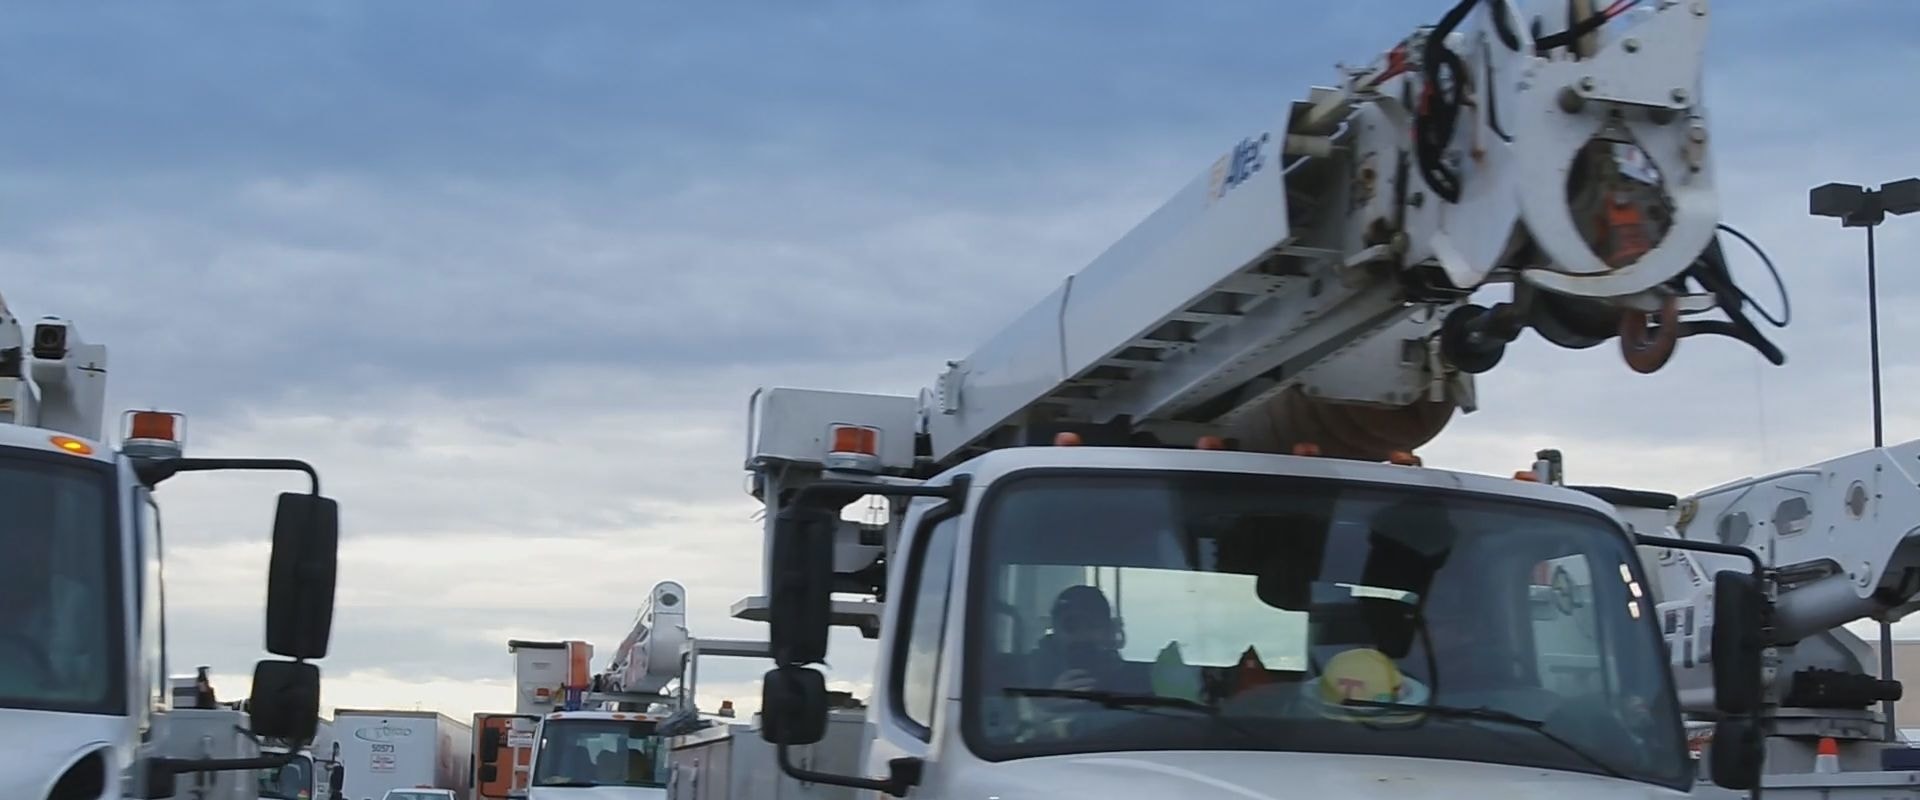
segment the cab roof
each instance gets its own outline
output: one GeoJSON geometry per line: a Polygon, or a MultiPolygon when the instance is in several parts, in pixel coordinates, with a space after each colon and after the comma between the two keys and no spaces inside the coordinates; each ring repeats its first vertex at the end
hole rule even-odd
{"type": "Polygon", "coordinates": [[[1162,448],[1072,446],[1009,447],[983,453],[942,474],[973,474],[976,493],[987,483],[1029,470],[1067,468],[1224,472],[1299,477],[1437,489],[1494,497],[1504,497],[1578,507],[1617,519],[1615,506],[1586,491],[1511,478],[1418,466],[1407,466],[1324,457],[1213,450],[1162,448]]]}
{"type": "Polygon", "coordinates": [[[0,447],[15,447],[43,452],[64,454],[74,457],[109,463],[115,460],[115,451],[104,442],[69,435],[55,430],[12,424],[0,424],[0,447]],[[77,442],[84,447],[61,447],[59,441],[77,442]]]}

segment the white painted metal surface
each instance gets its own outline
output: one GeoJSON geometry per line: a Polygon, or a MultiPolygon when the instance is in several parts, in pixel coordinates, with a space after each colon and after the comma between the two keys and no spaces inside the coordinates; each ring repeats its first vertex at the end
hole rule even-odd
{"type": "Polygon", "coordinates": [[[615,651],[615,657],[607,673],[611,683],[607,691],[656,694],[680,677],[682,670],[682,654],[688,646],[690,637],[687,630],[686,593],[680,583],[663,581],[654,586],[638,612],[628,634],[615,651]]]}
{"type": "MultiPolygon", "coordinates": [[[[1316,89],[1272,128],[1248,132],[1111,247],[945,372],[922,395],[923,422],[936,460],[948,464],[1026,424],[1058,419],[1103,423],[1119,418],[1231,425],[1277,401],[1291,386],[1308,386],[1316,401],[1404,408],[1422,401],[1473,409],[1471,380],[1447,362],[1405,357],[1400,343],[1433,340],[1444,314],[1480,287],[1515,281],[1621,315],[1673,307],[1695,313],[1715,306],[1707,294],[1677,295],[1664,286],[1695,267],[1720,222],[1700,81],[1708,4],[1659,2],[1601,27],[1585,59],[1538,53],[1524,24],[1510,42],[1491,18],[1493,3],[1480,4],[1448,41],[1471,81],[1456,132],[1439,160],[1456,171],[1457,198],[1403,165],[1419,160],[1414,143],[1421,113],[1401,98],[1423,90],[1425,75],[1402,62],[1424,55],[1424,32],[1369,68],[1345,70],[1337,87],[1316,89]],[[1619,141],[1610,158],[1644,154],[1621,172],[1654,176],[1672,207],[1671,224],[1641,256],[1612,265],[1576,225],[1568,177],[1591,163],[1574,157],[1594,141],[1619,141]],[[1384,347],[1352,348],[1398,322],[1384,347]]],[[[1552,31],[1569,23],[1566,4],[1521,3],[1513,12],[1552,31]]]]}
{"type": "Polygon", "coordinates": [[[783,463],[818,464],[824,460],[831,446],[831,426],[838,424],[867,426],[879,430],[878,455],[883,467],[890,470],[909,470],[914,464],[915,401],[910,397],[782,388],[757,391],[750,400],[747,468],[783,463]]]}
{"type": "MultiPolygon", "coordinates": [[[[760,737],[756,719],[716,726],[673,739],[671,776],[667,796],[671,800],[866,800],[865,793],[842,787],[802,783],[778,771],[773,747],[760,737]]],[[[864,711],[838,710],[829,713],[826,736],[820,743],[794,748],[795,761],[814,769],[850,774],[860,768],[860,754],[867,735],[864,711]]]]}

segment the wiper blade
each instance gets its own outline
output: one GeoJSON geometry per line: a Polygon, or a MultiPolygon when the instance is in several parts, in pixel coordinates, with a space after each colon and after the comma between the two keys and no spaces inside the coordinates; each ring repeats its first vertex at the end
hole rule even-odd
{"type": "Polygon", "coordinates": [[[1437,717],[1502,723],[1533,731],[1612,777],[1624,779],[1629,778],[1614,767],[1585,750],[1548,730],[1545,722],[1498,709],[1483,707],[1462,707],[1348,699],[1343,701],[1344,705],[1426,714],[1437,717]]]}
{"type": "Polygon", "coordinates": [[[1009,687],[1004,690],[1007,694],[1037,697],[1050,697],[1087,700],[1111,708],[1165,707],[1186,709],[1217,716],[1220,712],[1216,707],[1185,698],[1166,696],[1093,690],[1062,689],[1030,687],[1009,687]]]}
{"type": "Polygon", "coordinates": [[[541,782],[537,785],[545,787],[578,788],[594,787],[602,784],[593,781],[578,779],[554,779],[541,782]]]}

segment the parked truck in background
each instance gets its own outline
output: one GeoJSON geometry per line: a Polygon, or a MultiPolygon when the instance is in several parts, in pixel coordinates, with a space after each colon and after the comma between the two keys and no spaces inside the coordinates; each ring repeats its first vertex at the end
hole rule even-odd
{"type": "Polygon", "coordinates": [[[435,788],[452,790],[458,797],[466,798],[471,788],[472,731],[468,725],[435,711],[361,709],[337,709],[334,716],[334,732],[344,769],[344,793],[349,800],[379,799],[390,789],[435,788]]]}
{"type": "Polygon", "coordinates": [[[533,750],[533,729],[539,722],[539,716],[494,712],[474,713],[472,722],[474,763],[470,783],[473,788],[473,800],[512,800],[526,797],[529,783],[533,750]]]}

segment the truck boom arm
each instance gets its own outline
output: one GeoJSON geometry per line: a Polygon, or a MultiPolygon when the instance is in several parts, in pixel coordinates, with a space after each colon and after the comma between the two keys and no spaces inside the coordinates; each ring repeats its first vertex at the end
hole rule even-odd
{"type": "Polygon", "coordinates": [[[931,460],[950,464],[992,447],[1023,443],[1051,424],[1113,425],[1131,435],[1184,435],[1191,425],[1223,430],[1250,449],[1281,450],[1309,441],[1333,455],[1379,459],[1430,441],[1458,409],[1474,410],[1471,375],[1495,367],[1506,345],[1529,327],[1561,347],[1586,348],[1617,337],[1627,362],[1640,373],[1660,369],[1681,336],[1714,332],[1746,340],[1777,364],[1784,359],[1745,317],[1716,239],[1719,213],[1700,76],[1708,3],[1622,0],[1600,10],[1587,3],[1462,0],[1435,26],[1418,30],[1369,67],[1344,69],[1338,86],[1315,89],[1272,129],[1242,139],[1107,250],[963,360],[954,362],[919,399],[931,460]],[[1478,289],[1510,284],[1512,299],[1489,308],[1466,303],[1478,289]],[[1727,321],[1680,321],[1716,307],[1727,321]]]}
{"type": "MultiPolygon", "coordinates": [[[[1837,664],[1830,644],[1820,643],[1803,653],[1794,649],[1851,622],[1869,618],[1895,620],[1920,607],[1920,439],[1887,447],[1873,448],[1806,466],[1739,480],[1680,498],[1665,509],[1627,509],[1630,523],[1643,533],[1744,548],[1756,555],[1773,598],[1766,643],[1777,649],[1772,681],[1784,705],[1837,703],[1842,707],[1863,707],[1890,689],[1864,674],[1851,674],[1844,653],[1837,664]]],[[[1667,633],[1683,703],[1700,712],[1711,708],[1712,604],[1713,575],[1723,570],[1752,570],[1742,557],[1650,547],[1648,557],[1661,614],[1674,617],[1667,633]]]]}
{"type": "Polygon", "coordinates": [[[637,613],[630,631],[616,650],[611,664],[603,679],[604,691],[648,695],[659,693],[682,674],[682,656],[689,645],[685,605],[686,594],[682,586],[673,581],[664,581],[656,584],[637,613]]]}

